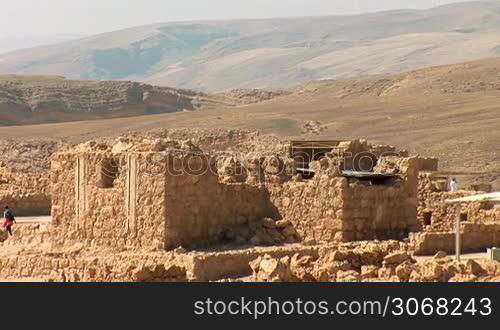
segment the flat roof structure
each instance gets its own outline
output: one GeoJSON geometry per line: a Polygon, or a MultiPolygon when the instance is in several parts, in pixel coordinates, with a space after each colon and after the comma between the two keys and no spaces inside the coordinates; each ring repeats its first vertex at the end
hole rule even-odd
{"type": "Polygon", "coordinates": [[[446,200],[447,203],[464,203],[485,202],[499,202],[500,204],[500,192],[496,192],[494,193],[483,194],[466,197],[456,199],[446,200]]]}

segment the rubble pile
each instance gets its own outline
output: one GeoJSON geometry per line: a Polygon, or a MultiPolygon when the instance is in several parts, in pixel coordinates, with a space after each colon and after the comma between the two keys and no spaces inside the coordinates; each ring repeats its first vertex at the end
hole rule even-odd
{"type": "Polygon", "coordinates": [[[251,262],[250,265],[253,271],[253,275],[252,280],[259,281],[285,281],[292,274],[296,281],[313,282],[325,282],[352,281],[356,282],[374,277],[378,277],[379,271],[382,267],[385,258],[389,255],[389,263],[401,260],[390,255],[391,251],[398,251],[403,247],[400,242],[394,241],[384,241],[382,242],[359,242],[345,243],[341,244],[334,250],[328,249],[320,250],[318,259],[308,255],[303,255],[297,254],[290,258],[282,258],[279,260],[272,261],[270,256],[261,257],[251,262]],[[268,265],[275,265],[275,267],[268,267],[268,265]],[[264,267],[260,266],[264,261],[264,267]]]}
{"type": "Polygon", "coordinates": [[[303,134],[319,135],[324,131],[327,129],[321,122],[317,121],[308,121],[308,122],[304,124],[302,130],[303,134]]]}
{"type": "Polygon", "coordinates": [[[254,152],[270,152],[279,153],[284,150],[284,142],[278,137],[271,135],[263,135],[258,131],[251,131],[232,129],[178,129],[161,129],[144,132],[134,132],[118,137],[101,138],[95,142],[111,145],[115,143],[117,139],[128,139],[132,144],[136,144],[144,139],[149,140],[162,140],[185,141],[189,140],[192,144],[197,146],[206,153],[229,153],[244,154],[254,152]]]}
{"type": "Polygon", "coordinates": [[[317,259],[310,256],[301,256],[297,254],[292,257],[274,258],[268,255],[260,257],[250,263],[253,273],[249,281],[268,282],[376,282],[380,281],[389,282],[459,282],[498,281],[500,274],[500,263],[486,260],[479,261],[467,260],[459,263],[441,251],[433,258],[418,261],[406,250],[395,250],[391,252],[391,248],[398,248],[398,242],[383,242],[382,247],[370,244],[350,250],[340,248],[321,256],[317,259]]]}
{"type": "Polygon", "coordinates": [[[226,102],[231,102],[235,104],[245,105],[249,104],[262,102],[270,100],[274,98],[291,94],[291,92],[287,90],[276,90],[254,89],[236,89],[216,94],[216,95],[223,97],[226,102]]]}
{"type": "Polygon", "coordinates": [[[300,237],[290,221],[284,220],[275,221],[271,218],[265,218],[260,221],[253,222],[248,225],[235,226],[227,231],[224,235],[224,242],[233,243],[239,245],[264,246],[273,246],[288,243],[295,243],[300,242],[300,237]]]}
{"type": "MultiPolygon", "coordinates": [[[[135,281],[139,282],[236,280],[267,282],[363,282],[389,281],[406,282],[495,281],[499,276],[499,263],[469,259],[459,264],[446,254],[454,252],[455,241],[454,224],[458,215],[461,220],[463,252],[481,252],[500,243],[500,210],[487,203],[457,206],[448,204],[445,200],[481,193],[477,191],[447,192],[442,179],[436,179],[437,162],[434,158],[409,157],[407,152],[385,145],[372,145],[365,140],[339,141],[283,141],[257,132],[234,130],[162,130],[89,141],[73,147],[53,142],[26,142],[1,144],[7,157],[0,163],[0,202],[13,207],[17,216],[51,215],[51,221],[31,218],[14,227],[15,237],[10,237],[0,229],[0,278],[39,278],[56,281],[135,281]],[[342,157],[343,153],[367,155],[357,162],[352,158],[342,157]]],[[[313,132],[319,124],[311,123],[313,132]]]]}

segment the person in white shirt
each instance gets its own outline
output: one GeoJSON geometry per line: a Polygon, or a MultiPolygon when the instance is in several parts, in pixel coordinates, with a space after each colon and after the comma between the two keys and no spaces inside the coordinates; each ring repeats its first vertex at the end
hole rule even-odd
{"type": "Polygon", "coordinates": [[[457,192],[459,187],[457,186],[459,186],[457,180],[454,178],[452,178],[449,184],[449,190],[452,192],[457,192]]]}

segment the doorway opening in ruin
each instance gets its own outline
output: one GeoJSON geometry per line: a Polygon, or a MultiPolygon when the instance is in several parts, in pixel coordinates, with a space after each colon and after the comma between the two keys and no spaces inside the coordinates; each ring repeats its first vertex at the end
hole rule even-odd
{"type": "Polygon", "coordinates": [[[119,168],[118,161],[112,158],[109,158],[104,160],[101,164],[100,173],[100,179],[98,183],[98,188],[108,189],[114,187],[114,183],[116,179],[119,175],[119,168]]]}
{"type": "Polygon", "coordinates": [[[426,226],[428,226],[432,224],[432,212],[426,212],[423,215],[423,219],[425,227],[426,226]]]}
{"type": "Polygon", "coordinates": [[[316,172],[310,169],[310,163],[314,161],[318,161],[330,154],[330,158],[336,153],[338,158],[343,156],[343,152],[338,150],[338,144],[343,141],[338,140],[331,140],[327,141],[291,141],[291,143],[288,156],[294,159],[296,171],[300,174],[304,180],[309,180],[313,179],[316,172]]]}
{"type": "Polygon", "coordinates": [[[317,161],[325,157],[329,153],[333,152],[338,146],[341,141],[332,140],[330,141],[291,141],[289,156],[294,159],[297,169],[309,169],[309,164],[313,161],[317,161]]]}
{"type": "Polygon", "coordinates": [[[480,210],[491,210],[495,209],[495,204],[493,203],[481,203],[480,208],[480,210]]]}
{"type": "Polygon", "coordinates": [[[313,179],[315,175],[315,171],[307,169],[298,168],[297,171],[297,173],[301,175],[303,180],[309,180],[313,179]]]}
{"type": "Polygon", "coordinates": [[[352,178],[356,179],[359,182],[368,186],[393,186],[397,184],[399,180],[399,176],[395,174],[377,173],[372,172],[368,172],[350,171],[345,170],[341,172],[343,177],[352,178]]]}
{"type": "Polygon", "coordinates": [[[460,221],[463,222],[467,222],[468,220],[468,214],[466,213],[461,213],[460,216],[460,221]]]}
{"type": "Polygon", "coordinates": [[[398,180],[396,178],[392,177],[378,177],[374,179],[371,179],[369,184],[374,185],[389,186],[393,186],[397,184],[398,180]]]}

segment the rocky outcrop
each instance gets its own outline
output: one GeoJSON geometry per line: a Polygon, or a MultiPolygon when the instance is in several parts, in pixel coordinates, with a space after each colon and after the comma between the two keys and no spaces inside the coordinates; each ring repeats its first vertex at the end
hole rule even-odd
{"type": "Polygon", "coordinates": [[[221,98],[212,97],[205,94],[187,90],[182,90],[164,87],[157,87],[150,85],[127,81],[89,81],[67,80],[62,77],[34,76],[5,76],[0,78],[0,119],[3,125],[26,124],[34,124],[48,122],[58,122],[76,120],[97,119],[159,113],[172,112],[192,111],[202,108],[218,107],[226,105],[221,98]]]}
{"type": "Polygon", "coordinates": [[[236,89],[225,92],[216,94],[217,95],[232,101],[237,104],[248,104],[257,103],[270,100],[274,98],[291,94],[291,91],[285,90],[275,90],[253,89],[236,89]]]}

